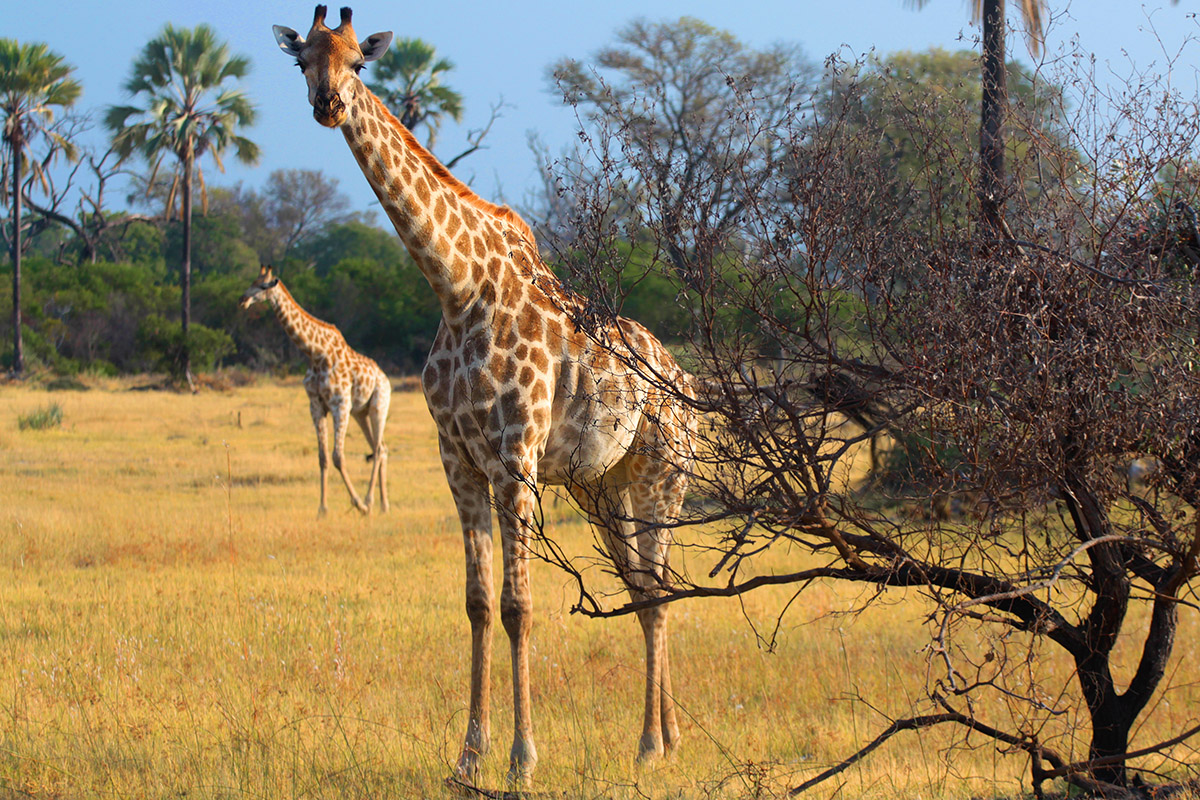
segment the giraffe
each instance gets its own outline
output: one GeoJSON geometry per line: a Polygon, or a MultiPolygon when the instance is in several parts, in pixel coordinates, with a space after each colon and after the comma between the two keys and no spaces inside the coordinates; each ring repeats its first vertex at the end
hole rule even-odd
{"type": "MultiPolygon", "coordinates": [[[[482,200],[427,152],[357,77],[366,62],[379,58],[393,39],[390,31],[356,41],[349,8],[342,8],[338,27],[325,25],[326,6],[318,6],[306,37],[287,27],[273,27],[278,45],[303,70],[315,121],[341,132],[393,225],[441,303],[442,319],[422,375],[422,387],[438,433],[440,456],[462,527],[466,568],[466,610],[471,628],[471,671],[467,728],[456,774],[473,782],[490,742],[489,683],[493,619],[492,508],[496,510],[502,545],[501,619],[511,650],[514,729],[507,780],[528,786],[537,760],[532,725],[528,661],[532,606],[528,567],[536,524],[539,483],[565,486],[594,526],[633,600],[658,597],[668,581],[672,522],[679,517],[691,461],[695,423],[683,393],[690,393],[691,379],[648,329],[620,317],[595,330],[579,327],[572,312],[582,306],[541,261],[531,228],[511,209],[482,200]]],[[[680,738],[669,672],[666,606],[652,604],[637,612],[645,641],[646,665],[643,726],[638,746],[638,760],[650,760],[673,748],[680,738]]]]}
{"type": "Polygon", "coordinates": [[[354,351],[337,328],[308,314],[292,296],[270,267],[264,265],[241,299],[240,306],[245,309],[258,302],[266,302],[274,307],[277,318],[288,335],[310,362],[304,381],[317,438],[320,473],[320,495],[319,516],[326,515],[327,473],[328,460],[325,416],[333,416],[333,465],[340,473],[355,508],[367,515],[370,511],[374,489],[377,479],[382,512],[389,509],[386,486],[387,449],[383,437],[391,396],[391,383],[376,362],[354,351]],[[357,421],[372,449],[372,468],[364,503],[356,492],[343,460],[343,449],[350,416],[357,421]]]}

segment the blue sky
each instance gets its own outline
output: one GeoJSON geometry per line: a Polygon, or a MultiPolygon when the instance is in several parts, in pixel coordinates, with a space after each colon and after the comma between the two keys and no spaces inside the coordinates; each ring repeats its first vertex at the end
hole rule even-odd
{"type": "MultiPolygon", "coordinates": [[[[816,62],[835,52],[851,56],[872,51],[975,48],[979,30],[971,25],[965,0],[932,0],[919,12],[899,0],[755,0],[731,3],[726,0],[610,0],[588,3],[532,1],[478,3],[455,0],[421,3],[380,0],[353,0],[355,29],[361,38],[380,30],[424,38],[457,64],[447,81],[466,96],[466,115],[462,126],[445,125],[436,151],[447,157],[457,152],[467,130],[486,121],[490,104],[502,98],[508,105],[487,140],[487,148],[463,161],[456,171],[486,198],[520,204],[535,181],[535,162],[527,144],[528,132],[535,132],[555,150],[571,141],[576,120],[547,89],[546,66],[565,55],[583,59],[613,40],[614,31],[632,18],[673,19],[689,14],[731,32],[752,47],[781,41],[798,43],[816,62]]],[[[77,109],[101,111],[105,106],[128,101],[120,88],[140,48],[168,22],[181,26],[210,23],[236,52],[250,57],[254,65],[245,87],[258,106],[258,122],[247,134],[262,146],[261,164],[251,169],[228,163],[225,176],[206,163],[208,183],[261,186],[270,170],[286,167],[318,168],[334,177],[359,211],[378,207],[340,134],[320,127],[311,119],[303,78],[274,42],[270,26],[278,23],[307,32],[314,3],[169,0],[110,2],[47,0],[7,4],[0,35],[22,41],[44,41],[74,65],[85,89],[77,109]]],[[[1172,80],[1191,94],[1200,82],[1200,24],[1196,12],[1200,1],[1075,0],[1071,5],[1051,0],[1052,19],[1046,49],[1052,55],[1071,41],[1096,58],[1101,80],[1128,75],[1132,65],[1162,69],[1173,59],[1172,80]]],[[[1013,54],[1029,61],[1023,42],[1013,39],[1013,54]]]]}

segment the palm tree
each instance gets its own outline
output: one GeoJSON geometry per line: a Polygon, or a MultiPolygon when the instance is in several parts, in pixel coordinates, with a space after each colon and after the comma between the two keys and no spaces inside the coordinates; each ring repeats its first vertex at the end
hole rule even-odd
{"type": "Polygon", "coordinates": [[[411,132],[420,124],[426,125],[429,147],[433,146],[442,121],[446,116],[457,122],[461,120],[463,113],[463,95],[441,83],[442,75],[454,69],[453,62],[445,58],[437,58],[435,47],[418,38],[396,39],[391,48],[374,66],[376,81],[368,85],[411,132]]]}
{"type": "MultiPolygon", "coordinates": [[[[1007,53],[1005,39],[1005,0],[971,0],[973,21],[982,21],[983,29],[981,68],[982,76],[982,91],[980,141],[980,168],[979,191],[981,219],[990,237],[998,239],[1004,238],[1005,227],[1001,212],[1004,178],[1004,120],[1008,99],[1005,63],[1007,53]]],[[[1031,55],[1036,56],[1040,50],[1044,20],[1047,9],[1047,0],[1018,0],[1027,36],[1027,42],[1031,55]]],[[[929,0],[907,0],[911,6],[923,7],[929,0]]]]}
{"type": "Polygon", "coordinates": [[[164,159],[169,154],[178,162],[166,203],[167,218],[174,216],[176,198],[180,199],[183,233],[181,266],[181,368],[191,384],[189,346],[192,208],[194,177],[198,180],[203,205],[207,208],[203,171],[196,168],[203,155],[210,155],[219,170],[223,171],[222,154],[232,146],[239,161],[250,165],[258,160],[259,146],[235,132],[253,123],[256,110],[243,92],[226,84],[227,80],[243,78],[249,70],[249,60],[243,56],[232,56],[227,45],[219,40],[211,27],[202,23],[193,29],[178,29],[169,24],[142,49],[123,88],[144,103],[140,106],[113,106],[108,109],[104,122],[112,133],[114,146],[122,157],[138,151],[152,167],[148,184],[152,186],[164,159]]]}
{"type": "MultiPolygon", "coordinates": [[[[48,127],[53,121],[53,106],[70,107],[82,92],[81,84],[69,76],[75,69],[41,43],[21,45],[15,40],[0,38],[0,111],[4,116],[3,141],[9,147],[12,167],[12,238],[14,359],[12,369],[13,375],[20,375],[24,369],[21,327],[21,260],[22,170],[26,144],[35,136],[41,135],[55,140],[69,158],[74,158],[74,147],[48,127]]],[[[40,171],[41,165],[35,160],[30,163],[36,175],[40,171]]],[[[6,187],[0,187],[1,196],[6,187]]]]}

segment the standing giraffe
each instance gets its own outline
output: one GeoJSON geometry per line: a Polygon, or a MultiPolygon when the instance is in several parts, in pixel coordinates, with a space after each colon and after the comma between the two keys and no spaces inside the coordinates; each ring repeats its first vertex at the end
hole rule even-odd
{"type": "MultiPolygon", "coordinates": [[[[515,728],[507,778],[517,784],[529,783],[537,758],[532,731],[528,663],[532,605],[528,568],[530,538],[535,535],[536,483],[565,485],[598,530],[634,601],[660,595],[668,576],[670,525],[679,515],[690,466],[693,421],[688,406],[656,385],[692,385],[666,349],[642,326],[620,317],[598,332],[579,330],[568,311],[578,305],[541,261],[531,230],[512,210],[482,200],[447,171],[360,81],[357,72],[384,53],[393,35],[379,32],[358,43],[351,25],[351,9],[341,8],[341,23],[333,30],[325,25],[326,6],[318,6],[307,38],[282,25],[274,28],[277,41],[304,73],[315,120],[326,127],[339,128],[403,242],[439,299],[444,315],[422,376],[423,389],[438,432],[440,455],[462,525],[466,559],[466,609],[473,633],[468,727],[456,772],[472,782],[489,744],[489,683],[492,623],[492,492],[501,530],[503,565],[500,617],[511,643],[515,728]]],[[[638,611],[646,647],[645,709],[638,758],[651,759],[674,746],[679,738],[669,673],[665,605],[638,611]]]]}
{"type": "Polygon", "coordinates": [[[299,305],[269,267],[263,265],[258,276],[241,298],[240,306],[244,309],[258,302],[268,302],[274,307],[278,320],[288,335],[310,362],[304,383],[317,436],[320,473],[320,517],[326,514],[327,470],[328,463],[325,418],[327,414],[333,418],[333,465],[339,471],[356,509],[365,514],[370,512],[374,487],[378,478],[381,507],[385,513],[389,508],[386,487],[387,449],[382,440],[390,403],[391,386],[387,377],[375,362],[351,349],[340,332],[334,325],[315,319],[299,305]],[[343,460],[343,449],[350,416],[358,422],[372,450],[372,469],[364,503],[356,492],[343,460]]]}

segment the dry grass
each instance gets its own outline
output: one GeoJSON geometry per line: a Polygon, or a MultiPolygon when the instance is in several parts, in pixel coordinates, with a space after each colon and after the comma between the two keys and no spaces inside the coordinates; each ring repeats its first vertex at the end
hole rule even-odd
{"type": "MultiPolygon", "coordinates": [[[[365,519],[352,512],[339,482],[331,480],[331,515],[318,522],[315,445],[302,388],[293,380],[192,395],[129,389],[129,383],[110,382],[85,392],[53,393],[21,386],[0,387],[0,693],[0,797],[340,798],[441,796],[465,726],[469,630],[463,609],[461,537],[436,454],[433,429],[420,393],[395,393],[389,430],[392,514],[365,519]],[[62,427],[20,431],[16,420],[52,400],[63,405],[62,427]]],[[[694,602],[673,611],[673,666],[686,737],[678,755],[645,769],[632,764],[641,714],[641,638],[633,620],[591,621],[569,615],[573,589],[562,574],[538,564],[535,572],[534,711],[540,756],[537,787],[567,797],[733,797],[777,793],[870,739],[886,722],[854,697],[856,692],[900,716],[925,687],[923,607],[914,602],[885,603],[862,617],[837,616],[855,600],[857,589],[815,586],[805,592],[770,654],[755,640],[755,626],[768,632],[790,592],[762,592],[738,602],[694,602]]],[[[944,758],[944,732],[900,738],[816,796],[872,797],[1018,794],[1025,759],[996,757],[988,747],[944,758]]],[[[493,752],[487,762],[486,785],[501,787],[511,726],[507,648],[497,625],[493,696],[493,752]]],[[[591,535],[570,508],[560,504],[554,530],[574,552],[587,553],[591,535]]],[[[1191,717],[1191,695],[1181,689],[1163,729],[1191,717]]],[[[1196,659],[1183,658],[1174,683],[1185,686],[1196,659]]],[[[370,468],[355,455],[351,468],[363,484],[370,468]]],[[[356,430],[347,449],[366,452],[356,430]]],[[[1191,654],[1193,636],[1181,633],[1182,648],[1191,654]]]]}

